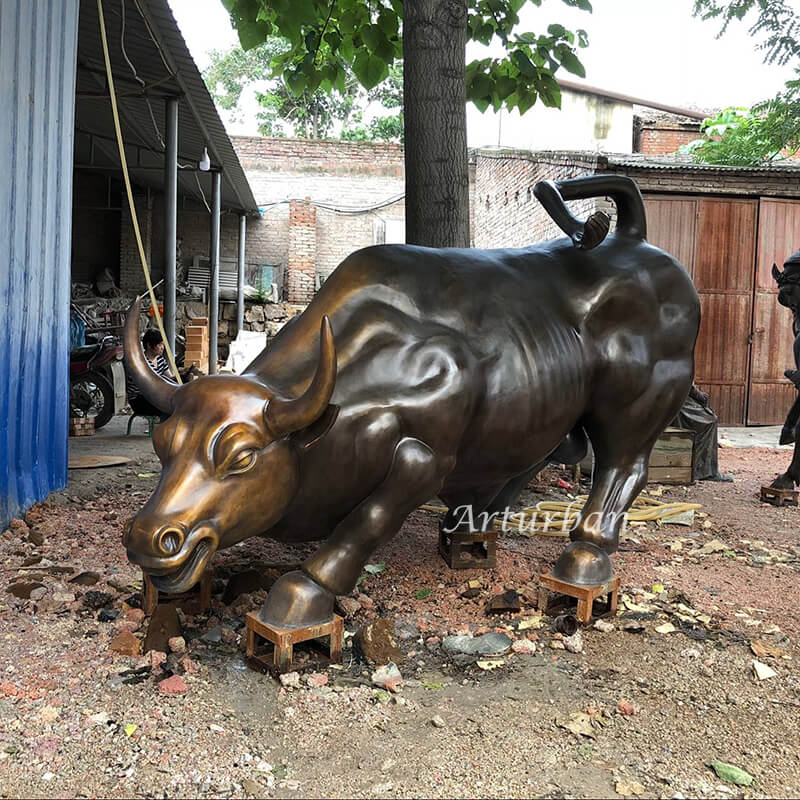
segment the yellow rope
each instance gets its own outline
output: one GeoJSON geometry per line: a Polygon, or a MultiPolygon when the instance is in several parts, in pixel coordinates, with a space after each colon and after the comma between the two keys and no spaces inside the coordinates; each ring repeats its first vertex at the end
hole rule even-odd
{"type": "Polygon", "coordinates": [[[155,295],[141,237],[127,165],[118,112],[104,19],[102,0],[97,0],[101,36],[112,110],[120,159],[137,246],[155,318],[164,343],[167,358],[175,379],[178,384],[182,383],[165,331],[155,295]]]}
{"type": "MultiPolygon", "coordinates": [[[[557,537],[567,537],[587,499],[587,495],[581,495],[570,501],[542,501],[533,506],[508,515],[508,525],[504,524],[503,515],[496,515],[493,520],[493,526],[497,531],[531,535],[557,537]],[[548,514],[546,520],[539,519],[544,513],[548,514]]],[[[646,522],[660,520],[665,520],[678,514],[702,508],[700,504],[680,502],[663,503],[648,497],[640,496],[635,500],[627,514],[627,521],[632,522],[646,522]]],[[[425,504],[420,509],[437,513],[446,513],[447,507],[425,504]]]]}

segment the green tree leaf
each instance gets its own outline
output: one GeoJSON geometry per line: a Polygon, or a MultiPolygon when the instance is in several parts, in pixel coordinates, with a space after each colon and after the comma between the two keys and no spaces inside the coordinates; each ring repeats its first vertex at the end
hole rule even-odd
{"type": "Polygon", "coordinates": [[[370,53],[363,51],[357,54],[353,62],[353,71],[360,82],[366,89],[372,89],[388,76],[388,66],[382,59],[370,53]]]}
{"type": "Polygon", "coordinates": [[[585,68],[575,54],[570,51],[564,51],[561,57],[561,65],[570,72],[583,78],[587,77],[586,76],[585,68]]]}

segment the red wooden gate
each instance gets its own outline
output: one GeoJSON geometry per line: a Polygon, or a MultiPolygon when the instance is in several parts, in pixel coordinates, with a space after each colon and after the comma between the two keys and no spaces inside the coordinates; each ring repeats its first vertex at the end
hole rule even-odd
{"type": "Polygon", "coordinates": [[[758,200],[647,195],[648,241],[673,254],[687,267],[700,295],[702,314],[701,328],[695,352],[695,375],[697,385],[711,396],[711,404],[724,424],[745,424],[748,393],[755,250],[758,200]]]}
{"type": "Polygon", "coordinates": [[[800,247],[800,204],[796,201],[764,198],[760,202],[758,244],[755,278],[755,303],[753,315],[750,393],[747,418],[748,424],[781,424],[796,395],[796,391],[783,375],[785,369],[794,368],[792,320],[791,312],[777,303],[777,287],[771,275],[772,264],[776,262],[780,269],[785,260],[800,247]]]}

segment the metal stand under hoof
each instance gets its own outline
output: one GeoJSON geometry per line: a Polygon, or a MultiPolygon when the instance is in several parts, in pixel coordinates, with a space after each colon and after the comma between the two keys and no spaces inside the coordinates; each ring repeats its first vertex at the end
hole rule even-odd
{"type": "Polygon", "coordinates": [[[245,620],[247,632],[247,660],[259,667],[280,674],[293,670],[293,646],[305,642],[312,642],[323,637],[329,636],[329,662],[340,662],[344,633],[343,618],[334,614],[331,621],[317,625],[301,628],[285,628],[269,625],[260,620],[256,612],[248,612],[245,620]],[[271,649],[272,657],[270,660],[270,648],[262,649],[257,646],[257,636],[273,644],[271,649]]]}
{"type": "Polygon", "coordinates": [[[614,575],[607,583],[594,586],[586,586],[567,583],[554,577],[550,574],[541,574],[539,577],[538,610],[545,614],[549,605],[550,592],[578,599],[576,617],[581,624],[589,624],[592,619],[594,608],[594,602],[598,597],[608,596],[608,607],[603,616],[610,616],[616,613],[618,601],[619,577],[614,575]]]}
{"type": "Polygon", "coordinates": [[[761,501],[780,507],[786,505],[799,506],[800,491],[793,489],[782,489],[765,486],[761,486],[761,501]]]}
{"type": "Polygon", "coordinates": [[[498,531],[475,532],[450,532],[440,531],[439,544],[439,553],[451,569],[457,569],[480,568],[489,569],[496,567],[496,556],[498,531]]]}
{"type": "Polygon", "coordinates": [[[142,572],[143,586],[143,610],[147,616],[151,616],[160,602],[175,602],[187,600],[199,603],[198,613],[205,613],[211,607],[211,595],[213,572],[213,568],[209,567],[203,574],[197,584],[185,593],[171,594],[157,590],[146,573],[142,572]]]}

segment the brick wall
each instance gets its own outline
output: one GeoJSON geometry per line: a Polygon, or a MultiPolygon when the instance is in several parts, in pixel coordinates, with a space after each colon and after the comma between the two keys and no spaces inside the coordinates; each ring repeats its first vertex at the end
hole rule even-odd
{"type": "MultiPolygon", "coordinates": [[[[506,247],[523,247],[535,242],[559,237],[563,235],[533,194],[533,186],[540,180],[558,180],[595,173],[598,158],[595,154],[510,151],[494,151],[490,150],[477,153],[475,188],[475,246],[481,248],[506,247]]],[[[600,200],[585,200],[568,203],[571,212],[583,219],[599,207],[609,212],[613,210],[611,203],[600,200]]]]}
{"type": "MultiPolygon", "coordinates": [[[[124,291],[137,293],[142,291],[146,286],[141,264],[141,260],[130,214],[125,207],[121,215],[120,236],[120,288],[124,291]]],[[[152,196],[146,195],[134,195],[134,201],[140,233],[147,262],[151,265],[152,249],[152,196]]]]}
{"type": "Polygon", "coordinates": [[[313,297],[316,287],[316,276],[315,263],[317,235],[317,221],[316,208],[307,197],[304,201],[291,200],[289,208],[289,246],[287,270],[287,288],[289,303],[309,303],[313,297]]]}
{"type": "MultiPolygon", "coordinates": [[[[635,155],[630,157],[572,152],[537,152],[487,150],[477,153],[475,197],[475,247],[521,246],[563,235],[532,194],[536,181],[547,179],[556,180],[597,173],[613,173],[627,175],[635,180],[642,192],[693,195],[721,195],[751,197],[800,197],[800,166],[765,169],[742,169],[730,167],[712,167],[655,159],[635,155]]],[[[612,218],[612,229],[616,214],[613,203],[608,197],[568,203],[574,215],[584,218],[595,210],[605,210],[612,218]]]]}
{"type": "Polygon", "coordinates": [[[636,117],[634,121],[633,148],[634,152],[649,155],[659,155],[671,153],[677,153],[682,146],[700,138],[700,121],[650,120],[636,117]]]}
{"type": "Polygon", "coordinates": [[[662,125],[653,126],[645,124],[639,129],[634,151],[646,154],[668,154],[677,153],[680,147],[700,138],[699,124],[695,126],[682,126],[670,127],[662,125]]]}
{"type": "Polygon", "coordinates": [[[404,225],[404,204],[402,199],[386,204],[405,193],[403,146],[389,143],[349,142],[253,137],[233,137],[233,142],[257,202],[263,209],[261,219],[248,226],[248,259],[286,267],[290,258],[290,200],[308,198],[316,208],[316,244],[314,254],[314,271],[324,280],[346,256],[356,250],[376,243],[376,231],[380,231],[388,219],[404,225]],[[382,206],[362,213],[342,213],[374,207],[382,206]]]}
{"type": "Polygon", "coordinates": [[[361,174],[373,176],[380,175],[402,179],[404,175],[404,157],[402,145],[382,142],[350,142],[331,140],[312,140],[300,139],[238,136],[231,138],[239,159],[246,172],[250,169],[263,170],[274,172],[332,174],[348,175],[361,174]]]}

